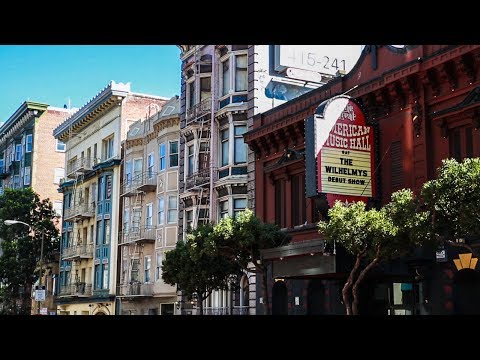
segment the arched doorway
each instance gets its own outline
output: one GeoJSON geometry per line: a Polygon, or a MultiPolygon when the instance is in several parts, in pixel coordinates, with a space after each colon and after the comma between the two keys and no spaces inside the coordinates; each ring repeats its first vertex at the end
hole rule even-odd
{"type": "Polygon", "coordinates": [[[462,269],[455,274],[454,279],[454,292],[453,296],[454,300],[454,308],[455,314],[480,314],[480,277],[479,273],[471,269],[462,269]]]}
{"type": "Polygon", "coordinates": [[[287,288],[284,281],[277,281],[274,285],[272,291],[272,315],[288,315],[288,295],[287,288]]]}
{"type": "Polygon", "coordinates": [[[321,315],[325,313],[324,308],[325,310],[325,289],[320,279],[312,279],[309,283],[307,290],[307,315],[321,315]]]}
{"type": "Polygon", "coordinates": [[[107,315],[102,311],[97,311],[99,312],[95,313],[95,315],[107,315]]]}

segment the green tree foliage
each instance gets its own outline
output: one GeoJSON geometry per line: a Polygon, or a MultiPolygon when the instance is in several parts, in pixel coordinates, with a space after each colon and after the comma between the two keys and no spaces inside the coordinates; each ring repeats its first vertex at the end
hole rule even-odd
{"type": "Polygon", "coordinates": [[[430,217],[433,234],[436,240],[445,243],[456,246],[462,246],[468,248],[471,252],[475,253],[475,251],[461,239],[480,236],[480,158],[468,158],[459,163],[454,159],[443,160],[441,166],[437,171],[438,175],[436,179],[427,182],[422,186],[421,195],[424,201],[425,209],[430,217]]]}
{"type": "Polygon", "coordinates": [[[176,284],[183,295],[189,298],[196,298],[200,312],[203,316],[203,302],[210,294],[214,290],[227,288],[232,276],[239,273],[239,269],[237,265],[223,256],[206,251],[206,244],[213,233],[213,224],[201,224],[195,229],[188,233],[186,241],[178,241],[175,249],[168,251],[162,264],[162,277],[165,283],[172,285],[176,284]]]}
{"type": "Polygon", "coordinates": [[[400,190],[392,195],[391,202],[380,210],[373,209],[367,210],[365,205],[362,201],[346,205],[338,200],[329,211],[329,221],[320,221],[318,225],[320,233],[324,235],[325,241],[342,246],[349,253],[357,258],[342,290],[342,296],[347,315],[358,315],[359,297],[359,290],[363,281],[370,270],[383,261],[403,256],[428,239],[428,229],[423,228],[429,223],[426,214],[418,211],[418,204],[410,190],[400,190]]]}
{"type": "Polygon", "coordinates": [[[290,240],[289,235],[281,231],[279,227],[273,224],[263,223],[249,208],[234,217],[228,217],[221,220],[214,228],[214,236],[210,237],[209,250],[227,258],[235,263],[245,271],[260,273],[262,276],[262,289],[264,302],[264,313],[268,314],[270,310],[268,300],[268,295],[266,283],[267,271],[266,264],[262,261],[261,250],[272,248],[287,244],[290,240]],[[253,265],[253,269],[248,267],[253,265]]]}
{"type": "Polygon", "coordinates": [[[0,235],[2,250],[2,255],[0,259],[0,280],[2,284],[1,300],[3,313],[12,314],[30,314],[31,308],[31,298],[32,284],[39,279],[39,265],[42,235],[44,236],[44,263],[55,261],[55,256],[59,250],[59,243],[58,230],[55,226],[57,218],[51,203],[48,199],[40,200],[39,196],[30,188],[24,189],[5,189],[3,195],[0,196],[0,235]],[[19,224],[8,226],[4,224],[4,220],[17,220],[30,224],[33,232],[25,225],[19,224]]]}

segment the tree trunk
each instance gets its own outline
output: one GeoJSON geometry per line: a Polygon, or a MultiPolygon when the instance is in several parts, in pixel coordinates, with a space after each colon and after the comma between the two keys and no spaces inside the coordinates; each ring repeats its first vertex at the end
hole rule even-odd
{"type": "Polygon", "coordinates": [[[204,315],[203,300],[205,299],[201,296],[198,296],[197,299],[197,306],[199,307],[200,311],[200,315],[204,315]]]}
{"type": "Polygon", "coordinates": [[[32,289],[32,284],[31,282],[25,284],[22,302],[23,314],[27,315],[31,315],[32,313],[32,301],[31,297],[32,289]]]}
{"type": "Polygon", "coordinates": [[[267,270],[264,266],[261,271],[262,275],[262,293],[263,299],[264,315],[270,315],[269,302],[268,296],[267,279],[267,270]]]}
{"type": "Polygon", "coordinates": [[[378,248],[377,251],[376,256],[360,273],[353,286],[353,295],[352,314],[354,315],[358,315],[359,295],[359,285],[361,284],[365,277],[368,272],[375,266],[376,266],[379,261],[379,256],[380,248],[378,248]]]}
{"type": "Polygon", "coordinates": [[[356,261],[353,268],[350,273],[348,278],[342,290],[342,296],[343,302],[345,306],[346,311],[346,315],[352,315],[352,308],[350,298],[350,290],[352,286],[353,282],[353,280],[360,267],[361,260],[364,256],[365,252],[361,252],[361,253],[357,255],[356,261]]]}

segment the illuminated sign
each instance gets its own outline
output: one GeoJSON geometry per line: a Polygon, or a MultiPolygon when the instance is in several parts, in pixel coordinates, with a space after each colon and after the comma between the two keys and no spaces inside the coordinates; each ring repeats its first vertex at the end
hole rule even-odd
{"type": "Polygon", "coordinates": [[[357,104],[348,96],[340,95],[327,101],[325,105],[321,104],[314,117],[315,149],[317,180],[317,193],[344,195],[341,199],[345,201],[358,201],[375,195],[374,179],[373,175],[374,169],[374,155],[373,146],[374,140],[373,128],[366,124],[364,114],[357,104]]]}
{"type": "Polygon", "coordinates": [[[362,45],[275,45],[275,70],[281,72],[288,68],[293,68],[311,71],[330,76],[335,76],[338,70],[348,73],[357,62],[361,54],[362,49],[362,45]]]}

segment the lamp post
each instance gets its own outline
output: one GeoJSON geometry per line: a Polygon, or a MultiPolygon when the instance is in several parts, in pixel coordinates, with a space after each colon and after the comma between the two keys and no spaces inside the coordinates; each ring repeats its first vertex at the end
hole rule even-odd
{"type": "MultiPolygon", "coordinates": [[[[40,263],[39,287],[40,290],[42,286],[42,282],[43,262],[43,258],[44,238],[44,233],[42,230],[41,242],[40,263]]],[[[4,224],[8,226],[16,224],[22,224],[28,227],[29,227],[30,231],[35,233],[34,229],[28,224],[24,222],[16,220],[4,220],[4,224]]],[[[40,314],[40,311],[41,301],[37,301],[37,314],[40,314]]]]}

